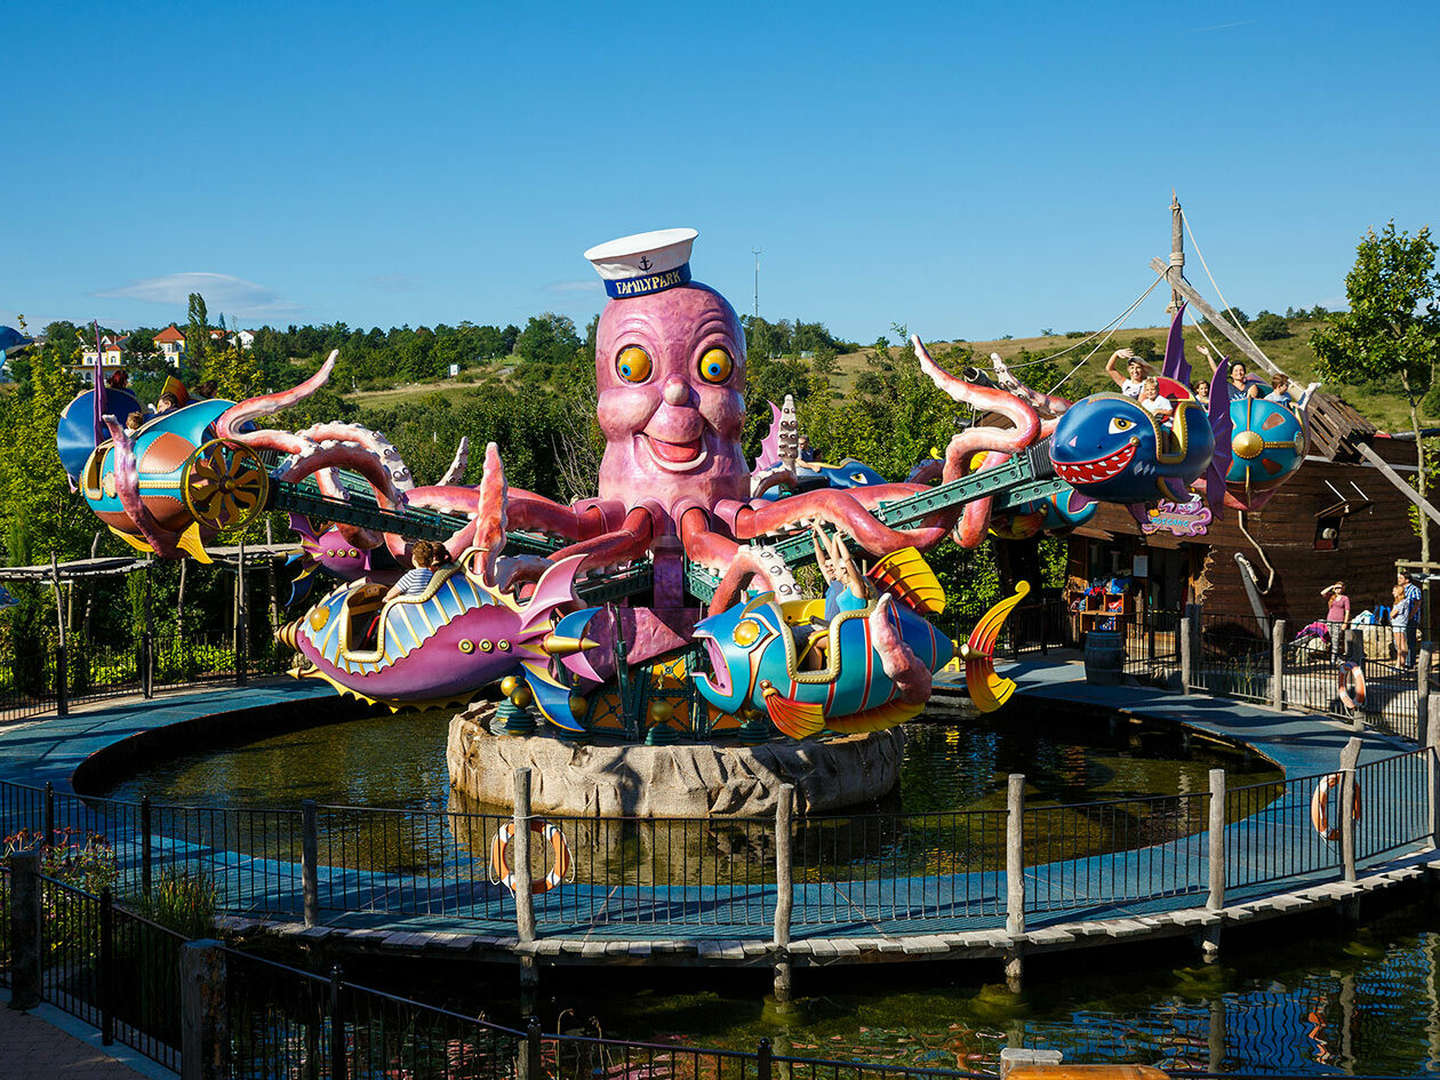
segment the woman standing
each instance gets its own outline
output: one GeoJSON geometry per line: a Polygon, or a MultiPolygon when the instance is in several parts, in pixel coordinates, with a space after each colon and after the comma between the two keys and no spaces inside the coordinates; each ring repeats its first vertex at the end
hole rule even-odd
{"type": "Polygon", "coordinates": [[[1343,639],[1345,628],[1350,618],[1350,601],[1344,590],[1345,583],[1341,580],[1322,590],[1321,595],[1328,598],[1326,621],[1331,637],[1332,659],[1338,661],[1345,656],[1343,639]]]}
{"type": "Polygon", "coordinates": [[[1390,619],[1396,654],[1396,665],[1401,668],[1408,668],[1410,664],[1409,656],[1408,627],[1410,620],[1410,602],[1404,584],[1397,582],[1392,591],[1392,603],[1390,619]]]}

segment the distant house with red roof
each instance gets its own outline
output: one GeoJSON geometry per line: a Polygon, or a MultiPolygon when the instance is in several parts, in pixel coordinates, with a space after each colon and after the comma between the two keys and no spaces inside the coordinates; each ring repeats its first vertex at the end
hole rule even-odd
{"type": "Polygon", "coordinates": [[[153,340],[155,347],[160,351],[166,362],[178,366],[185,356],[186,348],[186,337],[173,323],[158,334],[153,340]]]}
{"type": "Polygon", "coordinates": [[[106,376],[124,366],[123,361],[123,352],[130,336],[122,336],[103,335],[100,340],[98,350],[92,340],[84,344],[80,361],[72,366],[72,370],[82,373],[92,372],[97,356],[101,361],[106,376]]]}

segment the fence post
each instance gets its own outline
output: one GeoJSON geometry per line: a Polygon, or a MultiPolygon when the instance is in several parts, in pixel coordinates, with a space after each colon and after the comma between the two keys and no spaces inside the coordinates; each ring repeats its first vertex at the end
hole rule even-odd
{"type": "Polygon", "coordinates": [[[1210,799],[1208,825],[1208,858],[1209,866],[1207,907],[1211,910],[1221,910],[1225,905],[1226,875],[1224,833],[1226,822],[1227,778],[1224,770],[1218,768],[1209,770],[1210,799]]]}
{"type": "Polygon", "coordinates": [[[55,651],[56,662],[55,683],[57,715],[62,716],[68,715],[68,675],[67,648],[63,645],[58,645],[55,651]]]}
{"type": "Polygon", "coordinates": [[[773,1074],[773,1048],[771,1040],[767,1037],[763,1037],[758,1041],[756,1054],[757,1062],[757,1080],[772,1080],[773,1074]]]}
{"type": "Polygon", "coordinates": [[[1426,759],[1430,841],[1432,848],[1440,847],[1440,698],[1429,699],[1426,717],[1425,744],[1428,752],[1426,759]]]}
{"type": "Polygon", "coordinates": [[[100,894],[100,938],[99,963],[97,972],[101,1019],[100,1028],[102,1045],[112,1045],[114,1028],[114,999],[113,898],[109,887],[103,887],[100,894]]]}
{"type": "Polygon", "coordinates": [[[1352,627],[1346,630],[1347,638],[1346,655],[1351,662],[1363,667],[1365,658],[1364,649],[1364,639],[1363,632],[1357,628],[1352,627]]]}
{"type": "Polygon", "coordinates": [[[526,1020],[525,1037],[517,1064],[518,1080],[545,1080],[546,1075],[543,1068],[542,1045],[541,1041],[542,1031],[538,1017],[532,1015],[526,1020]]]}
{"type": "Polygon", "coordinates": [[[55,817],[55,800],[53,784],[47,780],[44,789],[43,819],[44,845],[49,847],[54,845],[56,832],[55,817]]]}
{"type": "Polygon", "coordinates": [[[779,787],[775,816],[776,899],[773,944],[775,958],[774,967],[773,994],[776,1002],[787,1003],[791,1000],[793,972],[788,952],[790,940],[793,900],[792,807],[795,788],[790,783],[779,787]]]}
{"type": "Polygon", "coordinates": [[[1417,713],[1418,719],[1417,724],[1424,726],[1427,722],[1429,714],[1430,686],[1430,671],[1432,663],[1432,654],[1428,642],[1419,649],[1416,660],[1417,713]]]}
{"type": "Polygon", "coordinates": [[[1194,685],[1197,655],[1196,642],[1196,626],[1197,606],[1192,604],[1186,606],[1179,624],[1180,640],[1180,654],[1182,689],[1184,693],[1190,694],[1194,685]]]}
{"type": "Polygon", "coordinates": [[[11,998],[9,1008],[19,1010],[29,1010],[39,1005],[41,1000],[41,887],[39,879],[39,853],[34,851],[13,853],[10,857],[10,928],[11,967],[10,974],[11,998]]]}
{"type": "Polygon", "coordinates": [[[154,697],[154,677],[155,673],[154,656],[154,634],[146,630],[142,637],[142,656],[143,660],[142,675],[142,688],[143,696],[148,699],[154,697]]]}
{"type": "Polygon", "coordinates": [[[1284,710],[1284,649],[1286,630],[1286,620],[1277,619],[1272,622],[1271,633],[1272,665],[1272,683],[1271,706],[1277,710],[1284,710]]]}
{"type": "Polygon", "coordinates": [[[152,809],[149,794],[142,795],[139,808],[141,840],[141,876],[142,894],[148,899],[152,890],[153,867],[152,830],[152,809]]]}
{"type": "Polygon", "coordinates": [[[523,944],[535,941],[536,927],[531,886],[530,850],[531,786],[531,769],[522,767],[514,770],[513,836],[511,866],[514,883],[514,893],[518,941],[523,944]]]}
{"type": "Polygon", "coordinates": [[[1362,740],[1352,737],[1342,750],[1340,763],[1341,768],[1340,811],[1342,863],[1344,880],[1350,882],[1356,881],[1356,816],[1354,812],[1356,785],[1356,771],[1362,740]]]}
{"type": "Polygon", "coordinates": [[[302,890],[304,923],[308,927],[319,925],[318,880],[318,851],[317,802],[312,799],[304,799],[302,804],[302,890]]]}
{"type": "Polygon", "coordinates": [[[1025,933],[1024,826],[1024,795],[1025,775],[1011,773],[1008,778],[1007,796],[1006,843],[1006,931],[1011,940],[1007,948],[1005,966],[1006,980],[1012,990],[1018,993],[1023,975],[1022,939],[1025,933]]]}
{"type": "Polygon", "coordinates": [[[228,1045],[226,987],[226,961],[222,943],[211,938],[185,943],[180,952],[181,1080],[222,1080],[228,1073],[225,1058],[228,1045]]]}
{"type": "Polygon", "coordinates": [[[343,987],[343,971],[339,965],[333,965],[330,972],[329,1001],[330,1019],[329,1042],[330,1080],[346,1080],[348,1069],[348,1062],[346,1052],[346,1021],[342,991],[343,987]]]}

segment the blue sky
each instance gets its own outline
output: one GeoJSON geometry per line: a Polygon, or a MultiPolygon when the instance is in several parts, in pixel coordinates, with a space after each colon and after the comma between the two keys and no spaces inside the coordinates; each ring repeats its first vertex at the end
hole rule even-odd
{"type": "MultiPolygon", "coordinates": [[[[242,324],[345,321],[353,326],[515,321],[548,309],[585,321],[604,301],[583,249],[625,233],[687,224],[700,230],[692,269],[749,312],[755,247],[761,248],[760,313],[825,321],[836,333],[868,343],[897,321],[933,340],[1096,327],[1120,312],[1149,283],[1148,258],[1167,251],[1169,189],[1176,187],[1226,297],[1248,310],[1338,302],[1359,235],[1391,218],[1408,230],[1434,221],[1440,162],[1436,101],[1440,10],[1429,4],[1211,3],[1189,24],[1163,4],[819,4],[349,5],[294,2],[282,5],[25,4],[6,12],[7,164],[0,177],[7,250],[0,266],[0,322],[91,318],[122,326],[183,320],[190,289],[242,324]]],[[[1135,321],[1161,321],[1160,289],[1135,321]]],[[[1187,276],[1210,291],[1193,255],[1187,276]]]]}

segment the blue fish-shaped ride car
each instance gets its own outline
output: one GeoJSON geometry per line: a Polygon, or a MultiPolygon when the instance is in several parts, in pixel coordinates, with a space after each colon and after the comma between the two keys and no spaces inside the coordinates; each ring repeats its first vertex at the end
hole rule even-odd
{"type": "Polygon", "coordinates": [[[838,732],[872,731],[902,722],[919,713],[929,692],[929,676],[944,667],[954,655],[954,642],[889,593],[860,609],[839,612],[824,625],[812,626],[803,620],[792,626],[786,608],[794,619],[806,614],[803,600],[782,606],[769,592],[700,621],[693,636],[704,645],[712,671],[693,674],[695,688],[710,705],[734,716],[750,709],[768,714],[779,730],[798,739],[829,729],[838,732]],[[917,704],[913,685],[917,676],[925,689],[917,704]]]}
{"type": "Polygon", "coordinates": [[[1175,401],[1173,414],[1167,418],[1155,417],[1135,399],[1113,393],[1098,393],[1080,400],[1059,417],[1048,452],[1058,476],[1083,496],[1101,501],[1124,504],[1144,504],[1163,498],[1184,499],[1191,485],[1205,473],[1214,452],[1215,442],[1208,414],[1198,402],[1187,400],[1175,401]]]}

